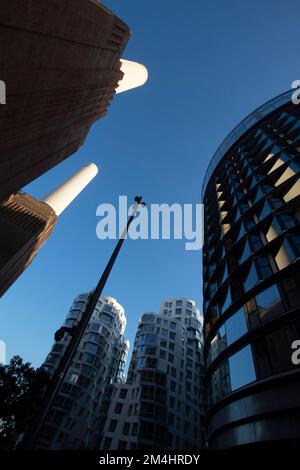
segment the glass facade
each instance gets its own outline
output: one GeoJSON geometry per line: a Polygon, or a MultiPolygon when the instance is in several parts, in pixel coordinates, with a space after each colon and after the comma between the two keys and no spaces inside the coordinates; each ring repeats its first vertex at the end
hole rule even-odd
{"type": "Polygon", "coordinates": [[[111,432],[109,421],[116,419],[115,403],[121,402],[121,395],[118,391],[121,385],[112,386],[117,391],[110,405],[104,427],[100,449],[106,448],[106,439],[111,438],[110,446],[111,450],[118,449],[121,441],[125,443],[123,448],[130,449],[133,444],[139,449],[161,449],[165,450],[182,449],[197,449],[204,446],[205,440],[205,431],[204,420],[206,408],[206,398],[204,378],[203,340],[202,329],[203,321],[194,301],[187,299],[172,299],[162,302],[159,314],[146,313],[141,316],[136,335],[126,383],[121,386],[128,388],[128,397],[122,410],[118,415],[118,426],[111,432]]]}
{"type": "MultiPolygon", "coordinates": [[[[101,297],[95,308],[90,321],[77,349],[74,360],[70,366],[67,375],[48,412],[45,425],[42,430],[38,445],[39,449],[52,449],[50,450],[93,448],[97,447],[100,437],[100,428],[99,424],[103,395],[106,385],[113,381],[120,382],[124,380],[125,366],[129,344],[124,338],[126,319],[122,306],[114,299],[110,297],[101,297]]],[[[66,334],[60,343],[55,343],[43,366],[51,375],[58,365],[69,342],[70,336],[66,334]]],[[[66,319],[65,326],[72,326],[78,322],[86,307],[89,294],[81,294],[74,300],[66,319]]]]}
{"type": "MultiPolygon", "coordinates": [[[[225,140],[215,154],[207,172],[203,189],[205,232],[203,256],[203,279],[205,351],[210,402],[210,424],[214,430],[211,434],[210,440],[211,446],[226,447],[225,431],[223,445],[221,437],[215,438],[217,416],[216,407],[237,406],[236,396],[250,397],[254,387],[269,387],[284,374],[295,377],[300,371],[291,361],[291,345],[294,339],[300,339],[299,320],[300,290],[300,107],[291,102],[290,91],[272,100],[247,117],[225,140]]],[[[225,421],[218,423],[217,428],[227,425],[233,428],[230,439],[231,445],[240,445],[239,433],[232,416],[224,411],[225,421]]],[[[251,406],[245,413],[244,420],[251,421],[251,406]]],[[[250,433],[242,439],[250,443],[256,438],[250,433]]],[[[300,412],[300,394],[293,406],[300,412]]],[[[279,413],[274,399],[274,415],[279,413]]],[[[288,431],[282,427],[282,439],[288,431]]],[[[261,439],[267,439],[270,429],[261,439]]],[[[278,401],[283,399],[278,391],[278,401]]],[[[275,418],[270,411],[270,420],[275,418]]]]}

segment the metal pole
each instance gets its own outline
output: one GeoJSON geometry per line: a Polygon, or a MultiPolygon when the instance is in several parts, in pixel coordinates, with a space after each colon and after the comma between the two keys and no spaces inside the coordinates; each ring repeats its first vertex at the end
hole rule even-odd
{"type": "Polygon", "coordinates": [[[95,289],[90,296],[84,312],[77,326],[73,327],[70,341],[63,355],[38,408],[32,419],[20,445],[19,449],[34,449],[42,427],[45,422],[46,417],[55,397],[59,391],[62,383],[64,379],[82,338],[85,332],[98,301],[117,257],[126,237],[129,227],[135,216],[139,206],[140,205],[146,206],[140,195],[135,198],[135,203],[132,214],[129,218],[126,226],[120,238],[95,289]]]}

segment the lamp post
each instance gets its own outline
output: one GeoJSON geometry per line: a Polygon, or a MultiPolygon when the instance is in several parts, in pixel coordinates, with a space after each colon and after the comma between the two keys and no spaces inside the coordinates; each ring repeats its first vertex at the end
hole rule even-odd
{"type": "Polygon", "coordinates": [[[35,446],[39,437],[41,429],[45,422],[47,414],[52,404],[55,397],[59,391],[71,363],[90,320],[94,310],[101,295],[107,280],[125,239],[130,225],[134,218],[139,207],[147,205],[142,200],[142,196],[136,196],[133,210],[113,252],[94,291],[90,295],[86,307],[78,324],[72,328],[61,328],[55,334],[55,339],[60,341],[65,333],[70,334],[71,338],[47,389],[38,408],[35,413],[26,431],[23,439],[20,445],[19,449],[33,449],[35,446]]]}

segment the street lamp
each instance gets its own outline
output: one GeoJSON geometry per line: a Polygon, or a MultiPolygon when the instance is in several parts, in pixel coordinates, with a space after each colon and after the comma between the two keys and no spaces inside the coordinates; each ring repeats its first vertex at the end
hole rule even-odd
{"type": "Polygon", "coordinates": [[[36,444],[50,408],[56,395],[59,391],[69,367],[71,364],[78,347],[91,318],[94,310],[101,295],[107,280],[128,232],[129,227],[135,216],[139,206],[146,206],[145,202],[142,202],[142,196],[136,196],[133,210],[113,252],[94,291],[90,295],[86,307],[78,324],[71,328],[63,328],[58,330],[55,334],[55,339],[61,340],[64,334],[70,334],[70,340],[47,389],[38,408],[29,424],[19,448],[22,449],[33,449],[36,444]]]}

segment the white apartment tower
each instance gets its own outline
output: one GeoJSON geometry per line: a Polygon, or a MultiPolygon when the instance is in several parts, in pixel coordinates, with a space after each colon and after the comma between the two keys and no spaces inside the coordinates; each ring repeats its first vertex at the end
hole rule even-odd
{"type": "Polygon", "coordinates": [[[173,450],[178,449],[198,449],[205,446],[204,420],[206,401],[204,386],[204,367],[202,349],[203,344],[202,331],[203,320],[193,299],[167,299],[161,303],[160,314],[144,313],[140,319],[126,383],[113,384],[107,387],[102,405],[102,436],[100,450],[157,449],[173,450]]]}
{"type": "MultiPolygon", "coordinates": [[[[101,402],[105,385],[114,382],[124,381],[124,370],[129,346],[129,342],[123,339],[126,325],[126,319],[123,307],[113,297],[101,297],[97,304],[85,333],[81,341],[73,362],[49,412],[38,443],[38,448],[47,449],[90,449],[97,448],[99,444],[100,432],[99,425],[101,402]]],[[[76,297],[65,320],[64,326],[71,327],[77,324],[86,307],[89,296],[87,292],[76,297]]],[[[44,364],[45,369],[53,374],[64,352],[69,340],[70,336],[66,334],[61,342],[55,343],[44,364]]]]}

